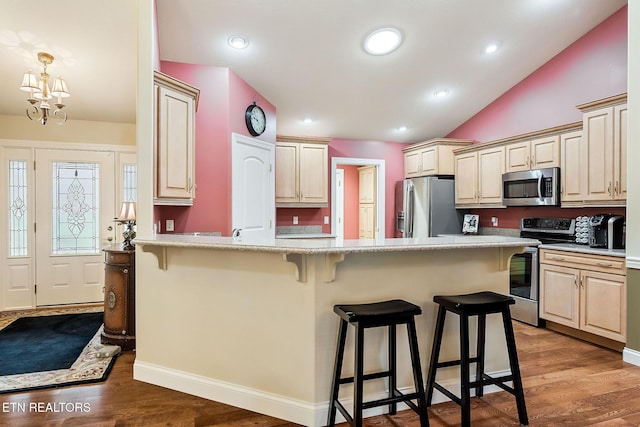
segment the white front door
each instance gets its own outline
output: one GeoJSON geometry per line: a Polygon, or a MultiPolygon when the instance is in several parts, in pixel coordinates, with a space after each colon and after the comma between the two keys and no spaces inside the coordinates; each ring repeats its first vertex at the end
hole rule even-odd
{"type": "Polygon", "coordinates": [[[108,152],[36,149],[36,156],[36,264],[36,306],[99,302],[103,301],[104,266],[101,249],[113,241],[115,234],[113,220],[115,216],[114,171],[114,153],[108,152]]]}
{"type": "Polygon", "coordinates": [[[275,145],[256,139],[237,134],[232,134],[232,229],[237,230],[242,241],[263,241],[275,238],[275,181],[274,177],[275,157],[275,145]]]}

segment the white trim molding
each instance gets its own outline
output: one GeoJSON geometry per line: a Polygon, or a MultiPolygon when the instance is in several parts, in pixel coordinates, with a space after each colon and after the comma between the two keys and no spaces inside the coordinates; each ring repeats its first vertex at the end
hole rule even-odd
{"type": "Polygon", "coordinates": [[[632,269],[640,269],[640,257],[636,257],[628,256],[626,258],[626,267],[632,269]]]}
{"type": "Polygon", "coordinates": [[[623,361],[632,364],[636,366],[640,366],[640,351],[635,350],[625,347],[623,351],[623,361]]]}

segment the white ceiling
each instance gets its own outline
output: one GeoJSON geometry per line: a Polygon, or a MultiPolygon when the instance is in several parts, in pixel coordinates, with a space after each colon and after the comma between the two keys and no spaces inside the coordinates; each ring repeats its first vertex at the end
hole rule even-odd
{"type": "MultiPolygon", "coordinates": [[[[137,11],[136,2],[131,0],[111,0],[107,1],[89,0],[58,0],[54,1],[38,0],[2,0],[0,4],[0,72],[0,115],[25,115],[27,93],[19,90],[23,75],[30,67],[37,76],[41,71],[41,65],[37,60],[37,52],[46,51],[56,57],[47,70],[52,77],[63,76],[72,96],[64,100],[69,120],[77,119],[116,122],[135,123],[137,68],[137,11]]],[[[37,126],[31,122],[25,117],[25,125],[37,126]]]]}
{"type": "MultiPolygon", "coordinates": [[[[272,0],[157,0],[160,58],[164,60],[229,67],[277,107],[277,133],[286,135],[319,136],[410,142],[446,135],[625,4],[626,0],[272,0]],[[389,55],[375,57],[364,54],[361,45],[366,33],[381,26],[393,26],[402,30],[405,38],[399,49],[389,55]],[[245,34],[252,44],[244,51],[233,51],[225,44],[229,34],[245,34]],[[483,53],[485,44],[499,40],[502,49],[490,56],[483,53]],[[432,94],[443,87],[451,92],[446,99],[435,99],[432,94]],[[410,128],[404,135],[392,130],[403,124],[410,128]],[[308,126],[300,121],[308,116],[317,120],[308,126]]],[[[55,0],[1,0],[0,15],[0,114],[24,115],[26,93],[17,90],[26,68],[39,69],[35,53],[45,49],[57,58],[49,68],[51,76],[63,75],[73,96],[66,100],[70,120],[77,119],[135,123],[136,45],[136,2],[132,0],[55,0]]]]}

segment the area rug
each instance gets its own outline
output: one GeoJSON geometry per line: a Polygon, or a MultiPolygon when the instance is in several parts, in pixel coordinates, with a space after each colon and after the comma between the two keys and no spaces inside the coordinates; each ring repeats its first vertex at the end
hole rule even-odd
{"type": "Polygon", "coordinates": [[[49,316],[21,317],[0,331],[0,393],[5,393],[101,381],[106,379],[116,357],[96,358],[97,352],[102,349],[100,334],[102,330],[102,313],[84,313],[49,316]]]}

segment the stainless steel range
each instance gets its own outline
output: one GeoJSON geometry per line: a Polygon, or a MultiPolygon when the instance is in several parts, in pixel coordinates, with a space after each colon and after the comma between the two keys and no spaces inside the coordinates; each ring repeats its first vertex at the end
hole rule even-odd
{"type": "MultiPolygon", "coordinates": [[[[514,255],[511,260],[510,267],[510,295],[517,301],[511,310],[512,318],[536,326],[541,326],[538,307],[539,293],[539,280],[538,273],[539,269],[538,252],[538,247],[527,247],[524,253],[514,255]]],[[[521,218],[520,237],[536,239],[545,244],[552,243],[570,243],[575,242],[575,219],[559,218],[521,218]]]]}

